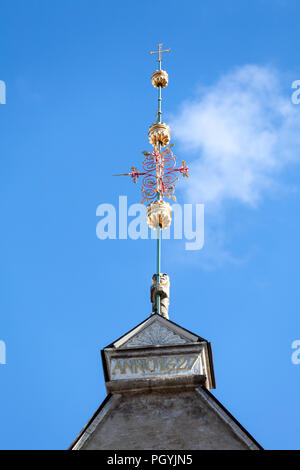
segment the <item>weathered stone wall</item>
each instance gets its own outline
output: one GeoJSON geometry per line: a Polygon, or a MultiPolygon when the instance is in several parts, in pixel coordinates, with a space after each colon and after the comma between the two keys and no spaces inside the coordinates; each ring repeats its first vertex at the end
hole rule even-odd
{"type": "Polygon", "coordinates": [[[119,400],[109,411],[81,448],[86,450],[101,449],[115,450],[140,449],[156,450],[195,449],[226,449],[241,450],[249,448],[230,427],[195,389],[187,391],[177,392],[154,391],[150,393],[143,393],[119,395],[119,400]]]}

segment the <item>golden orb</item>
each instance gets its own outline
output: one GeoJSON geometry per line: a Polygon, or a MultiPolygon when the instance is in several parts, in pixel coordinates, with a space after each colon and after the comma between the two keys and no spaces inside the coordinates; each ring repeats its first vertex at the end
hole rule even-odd
{"type": "Polygon", "coordinates": [[[148,135],[150,144],[154,146],[154,147],[160,143],[163,147],[169,144],[170,140],[170,129],[168,125],[162,122],[163,123],[158,123],[154,124],[149,128],[148,135]]]}
{"type": "Polygon", "coordinates": [[[166,202],[162,199],[157,199],[149,204],[147,207],[147,223],[150,228],[156,230],[159,228],[166,229],[170,226],[172,218],[172,212],[170,204],[166,202]]]}
{"type": "Polygon", "coordinates": [[[151,79],[152,83],[153,86],[157,88],[159,87],[164,88],[168,85],[168,75],[166,71],[162,70],[156,70],[152,75],[151,79]]]}

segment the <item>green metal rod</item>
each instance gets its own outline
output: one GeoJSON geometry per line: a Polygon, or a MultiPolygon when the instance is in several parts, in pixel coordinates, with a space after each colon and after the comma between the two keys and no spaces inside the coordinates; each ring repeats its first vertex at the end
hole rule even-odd
{"type": "Polygon", "coordinates": [[[161,255],[161,228],[159,225],[157,232],[158,232],[157,235],[157,270],[158,278],[160,273],[161,255]]]}
{"type": "MultiPolygon", "coordinates": [[[[160,282],[161,262],[161,234],[162,228],[160,223],[157,229],[157,286],[160,282]]],[[[162,92],[160,84],[158,87],[158,110],[157,117],[158,123],[162,123],[162,92]]],[[[157,198],[159,201],[161,198],[161,167],[159,165],[159,168],[157,198]]],[[[159,70],[162,70],[161,63],[162,59],[161,58],[161,52],[168,52],[171,50],[162,51],[160,42],[159,47],[158,56],[159,70]]],[[[157,294],[157,311],[160,315],[160,294],[157,294]]],[[[161,152],[161,143],[159,143],[159,155],[161,152]]]]}
{"type": "Polygon", "coordinates": [[[161,105],[162,101],[161,94],[161,86],[159,86],[158,89],[158,121],[160,124],[161,120],[161,114],[162,116],[161,105]]]}
{"type": "MultiPolygon", "coordinates": [[[[161,225],[159,225],[157,229],[157,284],[161,283],[160,282],[161,262],[161,225]]],[[[160,313],[160,294],[158,294],[157,297],[157,311],[159,315],[160,313]]],[[[159,190],[157,195],[159,200],[161,198],[161,194],[159,190]]],[[[159,142],[159,154],[161,151],[161,145],[159,142]]],[[[159,181],[159,188],[160,190],[160,179],[159,181]]],[[[161,90],[160,86],[158,90],[161,90]]]]}
{"type": "MultiPolygon", "coordinates": [[[[157,284],[159,285],[160,281],[161,261],[161,227],[160,225],[157,229],[157,284]]],[[[158,89],[158,122],[161,123],[162,121],[162,109],[161,102],[162,104],[161,86],[159,86],[158,89]]],[[[160,313],[160,294],[157,294],[157,311],[159,315],[160,313]]],[[[161,197],[160,188],[160,176],[162,175],[159,175],[159,184],[158,188],[159,188],[157,195],[158,199],[162,198],[161,197]]],[[[159,66],[159,70],[161,70],[161,60],[158,60],[159,66]]],[[[161,151],[161,145],[159,142],[159,154],[161,151]]]]}
{"type": "MultiPolygon", "coordinates": [[[[160,282],[160,271],[161,253],[161,227],[159,226],[157,230],[157,284],[161,283],[160,282]]],[[[157,294],[157,313],[160,314],[160,294],[157,294]]]]}

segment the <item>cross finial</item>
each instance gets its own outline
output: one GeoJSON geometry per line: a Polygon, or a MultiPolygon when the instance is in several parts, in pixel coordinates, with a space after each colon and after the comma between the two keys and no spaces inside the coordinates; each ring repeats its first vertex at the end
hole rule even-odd
{"type": "Polygon", "coordinates": [[[162,60],[162,53],[166,52],[170,52],[171,49],[170,48],[165,50],[162,50],[162,44],[164,43],[158,43],[158,51],[151,51],[150,54],[153,55],[151,54],[156,54],[157,52],[158,56],[158,62],[160,63],[162,60]]]}

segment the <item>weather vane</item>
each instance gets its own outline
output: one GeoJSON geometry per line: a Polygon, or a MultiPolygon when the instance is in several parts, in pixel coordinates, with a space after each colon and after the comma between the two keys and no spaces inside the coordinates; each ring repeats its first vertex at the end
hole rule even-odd
{"type": "Polygon", "coordinates": [[[158,89],[158,105],[156,122],[150,126],[148,133],[149,142],[153,147],[153,151],[143,151],[145,158],[142,163],[143,171],[138,171],[136,167],[131,167],[131,172],[113,176],[130,175],[135,184],[139,177],[143,177],[141,191],[143,196],[142,203],[151,201],[147,207],[147,223],[151,229],[157,230],[157,266],[155,278],[156,287],[155,291],[156,303],[155,312],[161,314],[161,297],[163,294],[163,289],[159,288],[161,274],[160,270],[161,258],[161,230],[166,229],[170,226],[172,217],[171,205],[163,199],[164,197],[176,199],[174,195],[175,189],[175,184],[178,179],[177,175],[180,174],[184,177],[189,177],[188,173],[189,169],[183,160],[180,167],[176,168],[176,158],[172,152],[173,144],[169,145],[170,141],[170,129],[168,125],[162,121],[162,104],[161,90],[168,85],[168,73],[161,68],[162,57],[162,53],[170,52],[170,49],[162,50],[162,43],[158,43],[158,51],[151,51],[150,54],[158,54],[159,69],[154,72],[151,77],[152,85],[158,89]]]}

